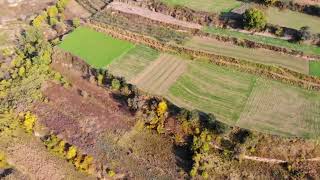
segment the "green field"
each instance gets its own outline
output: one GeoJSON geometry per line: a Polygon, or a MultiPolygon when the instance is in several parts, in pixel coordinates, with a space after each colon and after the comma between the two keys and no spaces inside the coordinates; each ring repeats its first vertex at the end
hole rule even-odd
{"type": "Polygon", "coordinates": [[[299,29],[304,26],[308,26],[310,27],[312,32],[315,33],[320,33],[320,17],[313,16],[298,12],[289,10],[281,10],[281,11],[276,8],[273,8],[269,7],[266,13],[268,22],[272,24],[276,24],[282,26],[297,29],[299,29]]]}
{"type": "MultiPolygon", "coordinates": [[[[117,61],[110,67],[121,69],[120,73],[128,73],[122,67],[127,65],[130,61],[128,70],[132,71],[136,66],[138,71],[130,75],[132,83],[136,85],[141,89],[152,94],[162,95],[178,106],[186,108],[190,110],[196,109],[203,112],[212,113],[221,121],[231,125],[235,125],[245,128],[262,132],[286,136],[296,136],[308,138],[313,138],[320,135],[320,114],[317,109],[320,109],[320,93],[306,90],[298,87],[291,86],[249,74],[222,67],[202,61],[191,61],[184,58],[172,55],[162,54],[155,60],[147,61],[141,66],[141,62],[136,60],[125,60],[117,61]]],[[[133,54],[127,57],[132,57],[135,52],[130,52],[133,54]]],[[[139,54],[142,52],[135,51],[139,54]]]]}
{"type": "Polygon", "coordinates": [[[309,62],[310,75],[319,76],[320,78],[320,61],[309,61],[309,62]]]}
{"type": "Polygon", "coordinates": [[[126,53],[135,46],[133,44],[126,41],[116,39],[112,37],[96,31],[86,27],[79,27],[67,36],[62,42],[59,47],[81,58],[87,62],[87,63],[96,68],[104,68],[114,60],[118,58],[126,53]]]}
{"type": "Polygon", "coordinates": [[[254,35],[240,32],[228,29],[212,27],[207,27],[203,29],[203,31],[216,35],[233,37],[241,39],[244,39],[273,46],[282,47],[298,51],[301,51],[307,54],[309,54],[320,55],[320,47],[316,46],[303,44],[293,43],[289,42],[289,41],[277,38],[270,37],[258,35],[254,35]]]}
{"type": "Polygon", "coordinates": [[[189,41],[185,45],[186,47],[209,52],[216,54],[235,58],[253,62],[264,64],[277,66],[281,66],[304,74],[309,74],[309,62],[301,58],[285,54],[278,53],[270,50],[260,49],[244,48],[246,47],[237,46],[230,43],[226,43],[216,40],[212,38],[204,38],[196,37],[189,41]]]}
{"type": "Polygon", "coordinates": [[[213,113],[218,119],[233,126],[238,119],[251,91],[255,81],[255,77],[251,75],[233,71],[228,69],[209,64],[205,62],[191,62],[188,69],[170,89],[167,95],[168,99],[180,106],[192,109],[197,109],[204,112],[213,113]]]}
{"type": "Polygon", "coordinates": [[[159,52],[151,48],[145,46],[139,45],[137,45],[137,46],[121,57],[117,59],[110,64],[108,68],[111,73],[115,75],[124,77],[127,81],[129,81],[134,77],[137,75],[159,56],[159,52]]]}
{"type": "Polygon", "coordinates": [[[213,12],[216,13],[227,12],[231,10],[240,6],[241,6],[242,3],[240,1],[234,0],[160,0],[165,3],[166,3],[171,6],[173,6],[178,5],[183,6],[199,11],[213,12]]]}

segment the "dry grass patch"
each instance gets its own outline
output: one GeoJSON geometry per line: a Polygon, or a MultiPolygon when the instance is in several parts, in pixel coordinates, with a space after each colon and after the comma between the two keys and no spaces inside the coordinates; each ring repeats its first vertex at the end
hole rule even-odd
{"type": "Polygon", "coordinates": [[[246,48],[234,45],[230,43],[226,43],[209,38],[194,37],[192,40],[187,42],[186,45],[187,47],[209,52],[225,56],[241,59],[253,62],[271,65],[280,66],[305,74],[309,74],[309,66],[308,61],[298,57],[290,56],[292,55],[281,54],[273,51],[262,49],[256,49],[246,48]]]}
{"type": "Polygon", "coordinates": [[[128,53],[121,57],[116,60],[109,65],[108,70],[114,75],[123,77],[128,81],[129,81],[141,72],[151,63],[156,59],[159,55],[158,51],[148,47],[140,45],[137,45],[135,48],[131,49],[128,53]]]}
{"type": "Polygon", "coordinates": [[[155,61],[143,71],[139,74],[133,79],[132,78],[131,83],[136,85],[140,88],[144,90],[158,95],[162,95],[166,93],[170,86],[175,83],[175,82],[179,77],[179,76],[183,74],[187,67],[186,62],[178,57],[176,56],[165,54],[163,54],[155,61]]]}
{"type": "Polygon", "coordinates": [[[190,109],[197,109],[201,111],[214,114],[219,120],[232,125],[238,118],[245,104],[250,93],[256,77],[243,73],[234,71],[203,62],[190,62],[188,71],[180,77],[178,81],[171,87],[167,97],[174,103],[180,106],[190,109]]]}
{"type": "Polygon", "coordinates": [[[278,82],[262,79],[257,79],[257,82],[240,118],[237,124],[242,127],[250,129],[254,129],[262,132],[290,136],[296,136],[310,138],[320,135],[320,115],[319,111],[320,107],[320,94],[317,92],[308,91],[303,89],[282,84],[278,82]]]}

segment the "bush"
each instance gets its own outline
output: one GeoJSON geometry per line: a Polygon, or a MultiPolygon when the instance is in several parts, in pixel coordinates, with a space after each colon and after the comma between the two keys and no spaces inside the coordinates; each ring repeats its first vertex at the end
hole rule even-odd
{"type": "Polygon", "coordinates": [[[77,150],[76,147],[72,146],[70,146],[66,154],[66,158],[69,160],[74,159],[75,158],[77,154],[77,150]]]}
{"type": "Polygon", "coordinates": [[[36,116],[33,115],[29,112],[27,112],[24,117],[24,123],[23,121],[24,128],[25,128],[27,132],[32,132],[33,130],[33,128],[35,124],[36,120],[36,116]]]}
{"type": "Polygon", "coordinates": [[[115,79],[112,80],[111,85],[113,90],[119,90],[121,86],[121,84],[119,80],[115,78],[115,79]]]}
{"type": "Polygon", "coordinates": [[[54,17],[50,17],[49,20],[49,25],[53,26],[57,25],[59,21],[54,17]]]}
{"type": "Polygon", "coordinates": [[[310,40],[312,36],[310,29],[310,27],[306,26],[305,26],[301,28],[298,33],[296,39],[298,41],[303,41],[310,40]]]}
{"type": "Polygon", "coordinates": [[[265,5],[270,6],[274,5],[277,1],[278,0],[262,0],[265,5]]]}
{"type": "Polygon", "coordinates": [[[80,19],[79,18],[75,18],[72,20],[72,24],[74,28],[76,28],[80,26],[80,19]]]}
{"type": "Polygon", "coordinates": [[[50,18],[53,18],[57,16],[59,12],[56,6],[51,6],[47,9],[47,13],[50,18]]]}
{"type": "Polygon", "coordinates": [[[247,9],[244,14],[244,24],[246,28],[250,29],[261,30],[265,28],[267,21],[265,15],[261,10],[254,8],[249,8],[251,9],[247,9]]]}

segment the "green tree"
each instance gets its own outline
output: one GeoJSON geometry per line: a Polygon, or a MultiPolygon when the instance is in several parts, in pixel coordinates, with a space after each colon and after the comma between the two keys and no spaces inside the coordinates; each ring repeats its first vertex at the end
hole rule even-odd
{"type": "Polygon", "coordinates": [[[59,12],[56,6],[50,6],[47,10],[48,15],[51,19],[52,18],[57,16],[59,12]]]}
{"type": "Polygon", "coordinates": [[[267,21],[264,13],[260,10],[256,8],[249,8],[251,9],[247,9],[244,14],[244,24],[246,28],[251,29],[260,30],[264,29],[267,23],[267,21]]]}
{"type": "Polygon", "coordinates": [[[115,78],[115,79],[112,80],[111,85],[113,90],[119,90],[121,86],[121,84],[119,80],[115,78]]]}

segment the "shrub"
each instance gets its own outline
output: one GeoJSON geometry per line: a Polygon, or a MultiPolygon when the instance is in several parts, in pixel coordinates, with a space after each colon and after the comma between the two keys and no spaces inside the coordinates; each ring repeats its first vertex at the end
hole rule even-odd
{"type": "Polygon", "coordinates": [[[33,115],[28,111],[25,115],[23,124],[25,129],[26,129],[27,132],[32,132],[33,130],[33,128],[35,124],[36,120],[36,116],[33,115]]]}
{"type": "Polygon", "coordinates": [[[79,18],[75,18],[72,20],[72,24],[74,28],[76,28],[80,26],[80,19],[79,18]]]}
{"type": "Polygon", "coordinates": [[[119,90],[121,86],[121,84],[119,80],[115,78],[115,79],[112,80],[111,85],[113,90],[119,90]]]}
{"type": "Polygon", "coordinates": [[[99,87],[100,86],[104,85],[103,84],[103,82],[104,76],[102,74],[98,74],[97,79],[99,87]]]}
{"type": "Polygon", "coordinates": [[[166,112],[168,108],[167,103],[165,101],[161,101],[158,105],[157,111],[157,115],[160,117],[162,117],[166,112]]]}
{"type": "Polygon", "coordinates": [[[296,38],[298,42],[299,41],[303,41],[310,40],[312,36],[310,29],[310,27],[306,26],[305,26],[301,28],[298,33],[296,38]]]}
{"type": "Polygon", "coordinates": [[[24,68],[23,66],[19,68],[18,74],[20,77],[24,77],[26,72],[25,66],[24,68]]]}
{"type": "Polygon", "coordinates": [[[274,5],[277,1],[278,0],[262,0],[265,5],[270,6],[274,5]]]}
{"type": "Polygon", "coordinates": [[[261,30],[265,28],[267,21],[265,15],[261,10],[254,8],[249,8],[251,9],[247,9],[244,14],[244,24],[246,28],[250,29],[261,30]]]}
{"type": "Polygon", "coordinates": [[[51,6],[47,9],[47,13],[50,18],[53,18],[57,16],[59,12],[56,6],[51,6]]]}
{"type": "Polygon", "coordinates": [[[54,25],[58,24],[59,21],[54,17],[50,17],[49,20],[49,25],[54,26],[54,25]]]}
{"type": "Polygon", "coordinates": [[[70,146],[66,154],[66,158],[69,160],[74,159],[75,158],[77,154],[77,150],[75,146],[70,146]]]}
{"type": "Polygon", "coordinates": [[[112,170],[108,170],[107,174],[109,177],[113,177],[117,174],[112,170]]]}

